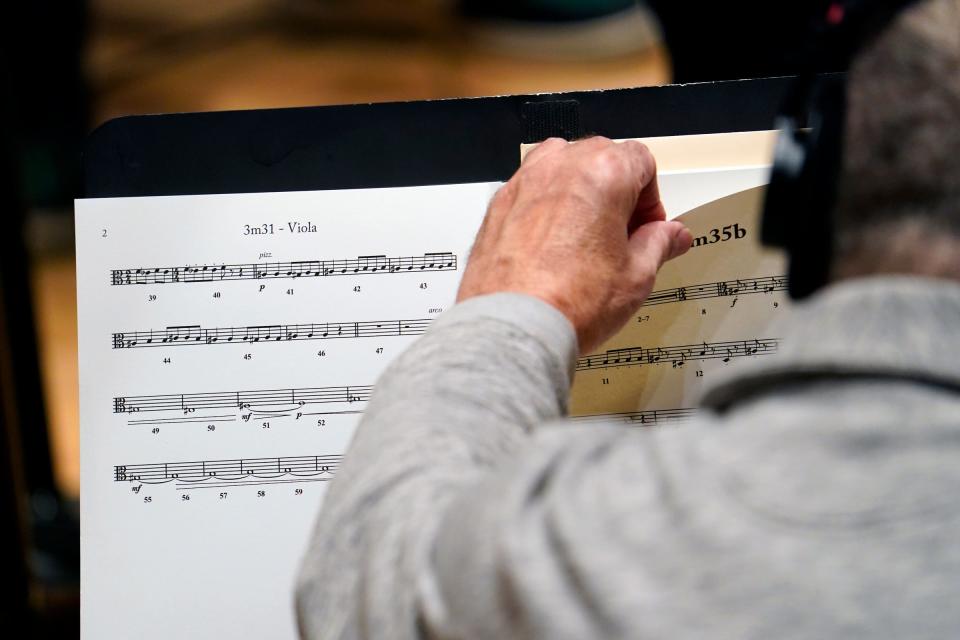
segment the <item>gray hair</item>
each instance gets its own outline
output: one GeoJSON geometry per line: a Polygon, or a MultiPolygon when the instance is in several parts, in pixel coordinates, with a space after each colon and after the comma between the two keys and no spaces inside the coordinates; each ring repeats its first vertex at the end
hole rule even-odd
{"type": "Polygon", "coordinates": [[[848,102],[843,161],[838,189],[835,276],[842,277],[881,272],[905,272],[960,278],[960,0],[924,0],[901,14],[892,25],[856,57],[848,79],[848,102]]]}

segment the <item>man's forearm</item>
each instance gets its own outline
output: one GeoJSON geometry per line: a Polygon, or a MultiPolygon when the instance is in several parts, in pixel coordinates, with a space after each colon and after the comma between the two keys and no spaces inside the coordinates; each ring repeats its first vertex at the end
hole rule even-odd
{"type": "Polygon", "coordinates": [[[428,333],[397,359],[381,378],[353,442],[328,493],[302,572],[298,594],[298,614],[306,637],[346,637],[381,636],[386,628],[399,638],[413,633],[416,625],[415,586],[429,568],[429,544],[446,505],[466,487],[476,482],[516,449],[530,429],[565,412],[571,373],[576,355],[576,337],[569,321],[551,305],[529,296],[505,293],[475,298],[456,306],[438,319],[428,333]]]}

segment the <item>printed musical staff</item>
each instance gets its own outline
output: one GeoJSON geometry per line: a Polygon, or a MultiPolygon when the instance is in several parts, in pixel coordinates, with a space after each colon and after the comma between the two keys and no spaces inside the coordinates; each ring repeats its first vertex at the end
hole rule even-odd
{"type": "Polygon", "coordinates": [[[631,347],[609,350],[605,352],[582,357],[577,360],[576,367],[577,371],[629,366],[669,364],[674,368],[680,368],[688,361],[699,361],[717,359],[728,362],[733,358],[757,355],[765,355],[775,353],[778,346],[778,340],[769,338],[732,341],[658,347],[631,347]]]}
{"type": "Polygon", "coordinates": [[[572,421],[587,423],[626,423],[633,426],[652,426],[660,424],[676,424],[688,421],[697,414],[697,408],[676,408],[672,409],[646,410],[633,412],[598,414],[575,416],[571,417],[572,421]]]}
{"type": "Polygon", "coordinates": [[[373,386],[333,386],[329,387],[201,393],[131,396],[117,397],[113,398],[113,414],[136,414],[150,412],[180,412],[186,415],[199,410],[224,409],[231,409],[239,411],[250,410],[264,410],[272,408],[295,408],[318,404],[367,402],[372,392],[373,386]]]}
{"type": "MultiPolygon", "coordinates": [[[[154,485],[174,482],[178,484],[178,489],[193,488],[207,488],[290,482],[325,481],[332,479],[343,457],[339,455],[302,456],[251,458],[118,465],[113,468],[113,481],[154,485]]],[[[670,409],[578,416],[571,419],[578,422],[621,422],[636,426],[652,426],[660,424],[685,422],[693,417],[697,410],[693,408],[670,409]]]]}
{"type": "Polygon", "coordinates": [[[334,322],[303,324],[285,324],[233,327],[203,328],[199,325],[171,326],[164,329],[113,333],[112,338],[113,349],[175,346],[261,343],[300,340],[314,340],[422,335],[431,323],[431,319],[410,319],[354,322],[334,322]]]}
{"type": "Polygon", "coordinates": [[[176,483],[179,488],[207,488],[288,482],[328,481],[332,478],[341,461],[341,455],[319,455],[266,458],[251,458],[125,465],[114,466],[113,481],[146,484],[176,483]]]}
{"type": "Polygon", "coordinates": [[[764,277],[738,279],[691,285],[682,287],[653,291],[642,306],[647,306],[692,300],[743,295],[761,293],[770,293],[787,290],[787,276],[766,276],[764,277]]]}
{"type": "Polygon", "coordinates": [[[361,256],[351,259],[311,260],[286,262],[235,264],[227,265],[189,265],[169,267],[155,267],[111,270],[111,285],[134,285],[251,280],[277,278],[291,278],[404,273],[430,271],[457,271],[457,256],[450,252],[436,252],[415,256],[389,257],[385,255],[361,256]]]}

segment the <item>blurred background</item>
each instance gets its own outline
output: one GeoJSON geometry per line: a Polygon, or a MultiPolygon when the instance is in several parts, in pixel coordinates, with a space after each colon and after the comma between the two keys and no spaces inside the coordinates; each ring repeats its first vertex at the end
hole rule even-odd
{"type": "Polygon", "coordinates": [[[79,570],[79,447],[76,304],[73,246],[73,198],[82,197],[81,173],[83,141],[90,131],[111,118],[131,114],[264,108],[612,88],[788,74],[797,39],[822,3],[696,3],[679,1],[583,0],[213,0],[13,0],[3,8],[0,122],[0,205],[4,223],[0,261],[0,544],[3,570],[1,620],[27,623],[30,637],[70,637],[78,634],[79,570]]]}

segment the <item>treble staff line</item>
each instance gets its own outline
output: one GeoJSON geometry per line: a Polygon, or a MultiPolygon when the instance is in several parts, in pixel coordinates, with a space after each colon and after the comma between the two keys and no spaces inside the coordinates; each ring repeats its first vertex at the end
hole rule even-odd
{"type": "Polygon", "coordinates": [[[761,293],[772,293],[776,291],[786,291],[788,286],[787,277],[783,275],[736,279],[691,285],[655,291],[650,294],[644,303],[644,307],[654,305],[692,300],[734,296],[761,293]]]}
{"type": "Polygon", "coordinates": [[[673,368],[681,368],[687,360],[701,361],[720,358],[723,362],[729,362],[732,358],[776,353],[780,340],[772,338],[758,338],[744,340],[657,347],[630,347],[613,349],[579,358],[576,363],[576,370],[580,371],[629,366],[671,364],[673,368]]]}
{"type": "Polygon", "coordinates": [[[302,340],[313,340],[422,335],[430,325],[431,318],[419,319],[346,322],[329,322],[302,324],[283,324],[204,328],[199,325],[168,326],[164,329],[154,330],[119,332],[112,334],[112,345],[114,349],[223,344],[242,344],[302,340]]]}
{"type": "Polygon", "coordinates": [[[208,265],[184,265],[168,267],[147,267],[110,270],[111,285],[125,285],[179,283],[311,277],[378,274],[390,274],[429,271],[457,271],[457,256],[450,252],[434,252],[416,256],[389,257],[385,255],[360,256],[350,259],[306,260],[285,262],[208,265]]]}

